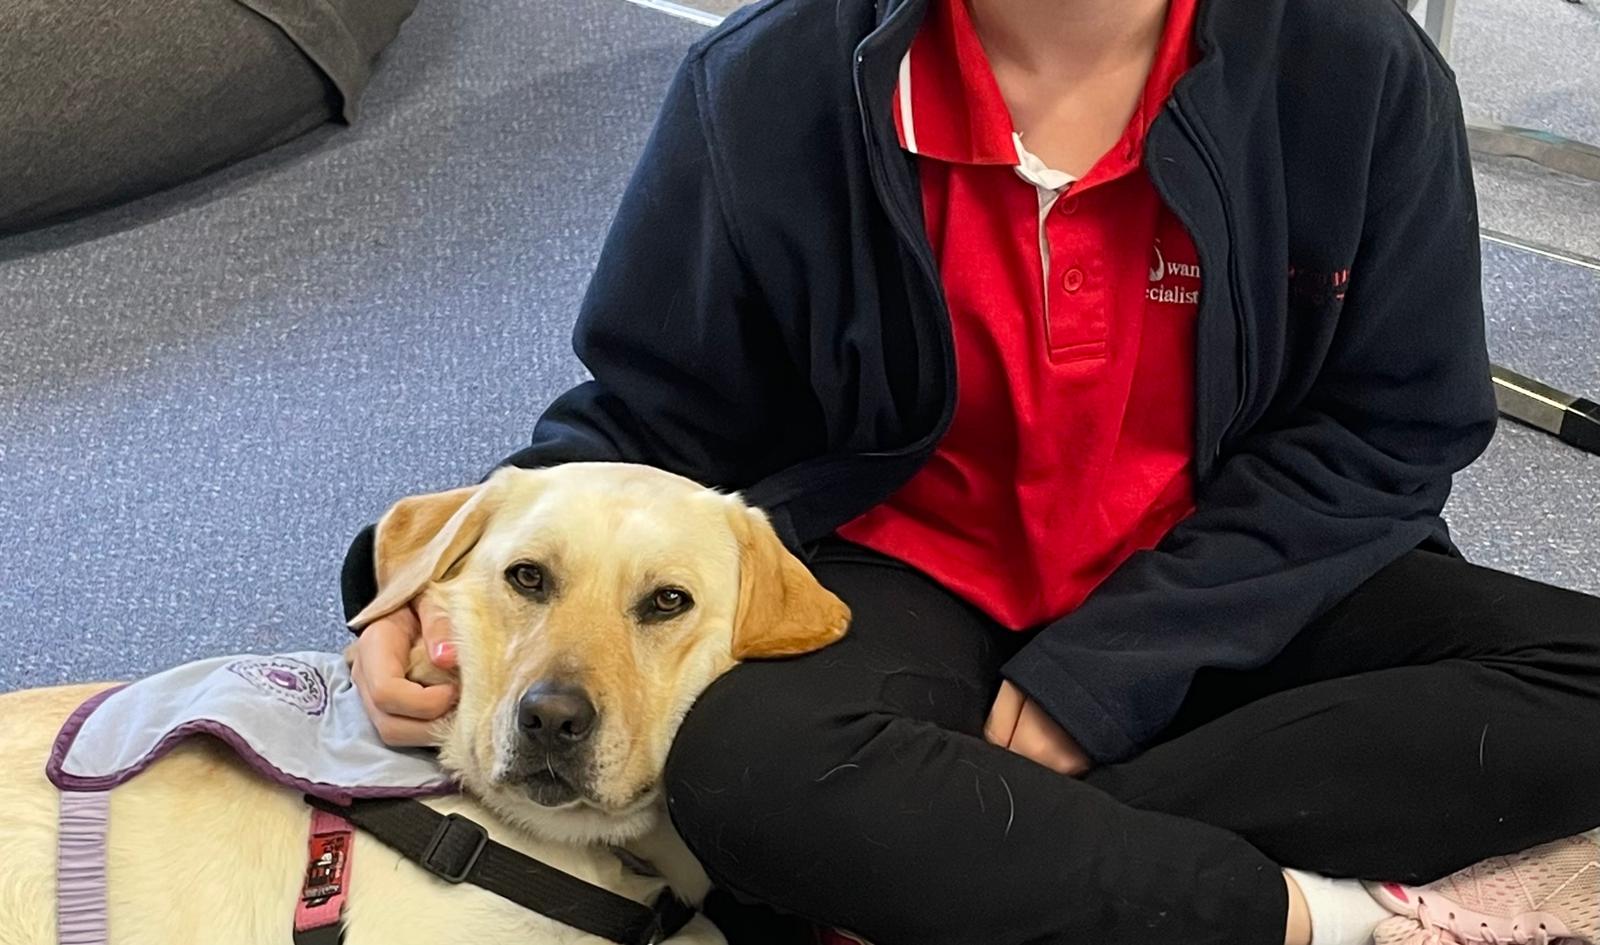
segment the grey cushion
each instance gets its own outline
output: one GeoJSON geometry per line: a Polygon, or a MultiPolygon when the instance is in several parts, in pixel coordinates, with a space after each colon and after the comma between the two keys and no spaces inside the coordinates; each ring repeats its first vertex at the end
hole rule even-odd
{"type": "Polygon", "coordinates": [[[0,151],[0,233],[23,229],[58,217],[157,190],[282,143],[336,116],[352,118],[378,52],[391,40],[416,0],[128,0],[64,3],[59,0],[9,0],[0,9],[0,151]]]}
{"type": "Polygon", "coordinates": [[[237,0],[277,26],[325,73],[339,91],[342,117],[348,121],[355,121],[360,99],[371,76],[376,58],[390,43],[414,8],[417,0],[237,0]]]}

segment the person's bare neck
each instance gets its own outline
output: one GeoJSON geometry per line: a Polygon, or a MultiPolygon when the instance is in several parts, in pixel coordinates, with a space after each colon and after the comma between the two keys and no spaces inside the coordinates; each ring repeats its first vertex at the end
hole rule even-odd
{"type": "Polygon", "coordinates": [[[966,0],[978,33],[991,60],[1001,60],[1009,68],[1059,80],[1079,79],[1124,66],[1132,58],[1147,58],[1152,55],[1163,28],[1169,0],[966,0]]]}

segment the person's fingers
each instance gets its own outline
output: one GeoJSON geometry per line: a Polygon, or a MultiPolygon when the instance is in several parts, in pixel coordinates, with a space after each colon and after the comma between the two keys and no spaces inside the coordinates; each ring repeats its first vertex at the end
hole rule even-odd
{"type": "Polygon", "coordinates": [[[1030,713],[1025,706],[1020,716],[1009,747],[1011,751],[1047,767],[1055,768],[1058,761],[1046,733],[1040,726],[1037,719],[1030,713]]]}
{"type": "Polygon", "coordinates": [[[421,686],[405,677],[410,653],[421,632],[419,616],[408,606],[377,620],[365,628],[348,654],[356,687],[368,715],[383,742],[393,747],[423,747],[433,744],[431,721],[449,712],[457,695],[453,686],[421,686]]]}
{"type": "Polygon", "coordinates": [[[359,635],[358,640],[365,639],[376,629],[378,638],[388,639],[397,636],[410,640],[415,637],[419,629],[418,613],[413,604],[408,604],[374,621],[359,635]]]}
{"type": "Polygon", "coordinates": [[[456,695],[455,688],[449,685],[423,686],[400,675],[382,677],[369,687],[368,693],[374,706],[386,714],[424,721],[432,721],[448,713],[455,704],[456,695]]]}
{"type": "Polygon", "coordinates": [[[363,678],[358,675],[358,683],[376,681],[370,674],[383,668],[383,663],[373,659],[374,655],[389,651],[408,652],[419,631],[417,616],[411,608],[407,606],[374,621],[362,630],[352,647],[353,653],[347,654],[353,668],[362,656],[368,675],[363,678]]]}
{"type": "Polygon", "coordinates": [[[397,748],[410,747],[428,747],[434,743],[431,735],[432,723],[388,714],[378,709],[373,703],[366,690],[359,686],[357,687],[369,717],[372,721],[382,741],[388,746],[397,748]]]}
{"type": "Polygon", "coordinates": [[[1080,774],[1088,768],[1087,759],[1071,736],[1030,699],[1025,701],[1010,746],[1011,750],[1059,773],[1070,775],[1080,774]]]}
{"type": "MultiPolygon", "coordinates": [[[[394,614],[368,625],[358,640],[359,660],[366,694],[377,701],[376,689],[391,678],[404,677],[411,648],[418,632],[414,622],[393,619],[394,614]]],[[[377,707],[384,708],[380,701],[377,707]]]]}
{"type": "Polygon", "coordinates": [[[392,716],[384,716],[374,723],[384,744],[396,748],[426,748],[435,746],[436,741],[432,734],[433,723],[392,716]]]}
{"type": "Polygon", "coordinates": [[[1003,681],[984,727],[984,736],[987,741],[1001,747],[1010,747],[1025,699],[1020,690],[1008,681],[1003,681]]]}
{"type": "Polygon", "coordinates": [[[441,669],[452,670],[457,667],[458,661],[449,618],[443,608],[425,598],[421,598],[415,604],[428,659],[441,669]]]}
{"type": "Polygon", "coordinates": [[[358,687],[371,707],[386,715],[429,721],[436,719],[450,711],[456,699],[455,687],[447,685],[423,686],[405,677],[412,646],[416,636],[415,619],[391,621],[385,618],[367,627],[358,643],[358,687]]]}

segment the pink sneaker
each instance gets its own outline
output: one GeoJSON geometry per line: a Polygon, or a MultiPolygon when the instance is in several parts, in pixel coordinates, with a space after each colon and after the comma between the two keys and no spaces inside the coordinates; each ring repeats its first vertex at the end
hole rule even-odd
{"type": "Polygon", "coordinates": [[[1491,858],[1424,887],[1414,887],[1391,883],[1370,885],[1373,896],[1397,916],[1380,924],[1374,936],[1375,945],[1547,945],[1551,943],[1600,945],[1600,846],[1591,834],[1584,834],[1542,845],[1512,856],[1491,858]]]}

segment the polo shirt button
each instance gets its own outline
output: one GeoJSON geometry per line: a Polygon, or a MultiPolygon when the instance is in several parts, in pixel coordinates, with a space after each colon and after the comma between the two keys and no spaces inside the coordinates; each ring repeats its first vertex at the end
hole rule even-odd
{"type": "Polygon", "coordinates": [[[1075,293],[1081,288],[1084,280],[1084,273],[1079,268],[1072,268],[1067,271],[1063,278],[1063,286],[1066,291],[1070,293],[1075,293]]]}
{"type": "Polygon", "coordinates": [[[1076,196],[1068,196],[1061,199],[1059,206],[1063,215],[1070,215],[1076,213],[1079,207],[1079,198],[1076,196]]]}

